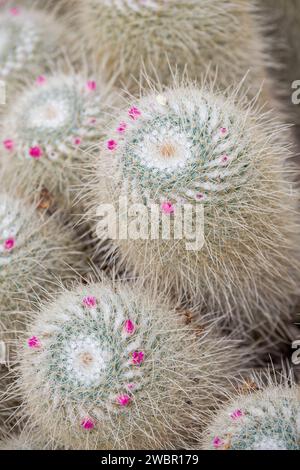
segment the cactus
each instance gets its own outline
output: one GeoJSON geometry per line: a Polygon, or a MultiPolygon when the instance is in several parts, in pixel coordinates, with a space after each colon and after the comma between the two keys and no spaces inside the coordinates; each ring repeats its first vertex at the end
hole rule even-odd
{"type": "Polygon", "coordinates": [[[166,84],[171,76],[169,64],[177,66],[181,72],[188,64],[189,74],[193,79],[207,73],[211,77],[215,78],[216,70],[218,83],[225,88],[235,82],[239,82],[250,69],[248,84],[252,89],[252,93],[256,94],[265,75],[263,68],[264,56],[255,18],[254,5],[252,1],[236,0],[232,1],[222,0],[174,0],[167,2],[160,0],[150,0],[141,2],[137,0],[89,0],[83,1],[73,0],[77,23],[82,26],[78,28],[91,50],[97,53],[101,59],[108,57],[113,71],[121,68],[121,78],[129,84],[131,75],[139,79],[142,62],[148,74],[158,76],[166,84]]]}
{"type": "Polygon", "coordinates": [[[1,357],[0,368],[0,439],[7,439],[12,429],[17,427],[17,420],[14,414],[19,405],[19,401],[14,398],[14,394],[12,394],[12,388],[14,383],[11,379],[11,375],[8,368],[4,364],[1,357]]]}
{"type": "Polygon", "coordinates": [[[10,95],[15,91],[15,81],[19,82],[25,78],[37,76],[45,68],[45,64],[57,59],[61,55],[59,50],[62,38],[64,33],[64,44],[66,44],[66,36],[65,31],[52,14],[35,8],[33,2],[26,4],[7,2],[8,3],[0,7],[0,20],[1,40],[0,63],[0,79],[7,81],[7,89],[10,95]]]}
{"type": "Polygon", "coordinates": [[[240,396],[217,412],[204,434],[203,443],[203,449],[210,450],[300,450],[300,387],[295,385],[290,388],[284,385],[273,385],[259,391],[246,396],[240,396]]]}
{"type": "MultiPolygon", "coordinates": [[[[79,244],[68,226],[64,227],[57,212],[54,216],[48,217],[43,209],[37,209],[35,205],[21,198],[17,192],[1,188],[0,201],[0,275],[1,323],[4,328],[12,329],[17,326],[13,323],[19,318],[19,311],[27,307],[27,303],[31,296],[49,290],[55,289],[54,283],[55,277],[61,276],[65,283],[75,277],[74,271],[78,270],[82,263],[82,255],[79,244]]],[[[2,179],[1,186],[5,183],[2,179]]]]}
{"type": "Polygon", "coordinates": [[[166,304],[152,298],[139,284],[118,284],[104,280],[99,283],[78,287],[72,291],[65,291],[35,314],[19,352],[20,364],[16,371],[19,378],[19,384],[16,391],[23,399],[21,414],[25,419],[24,432],[32,433],[33,428],[54,447],[60,445],[67,449],[146,449],[174,448],[199,435],[200,429],[211,406],[228,396],[231,388],[240,371],[242,351],[236,349],[237,341],[217,337],[213,328],[206,324],[202,330],[185,325],[180,316],[176,317],[166,304]]]}
{"type": "Polygon", "coordinates": [[[97,213],[104,203],[111,203],[121,222],[116,227],[121,230],[124,221],[123,212],[128,214],[126,229],[121,234],[107,229],[107,220],[98,218],[98,237],[113,237],[124,263],[151,282],[158,282],[162,291],[173,289],[173,293],[203,310],[216,313],[239,325],[246,334],[254,328],[260,333],[266,323],[269,336],[290,318],[290,309],[299,287],[299,259],[297,236],[299,230],[296,215],[296,194],[289,180],[294,171],[287,161],[290,156],[289,146],[285,141],[286,129],[267,114],[262,115],[242,99],[236,101],[235,94],[221,95],[207,88],[199,88],[183,83],[163,92],[152,93],[132,103],[116,117],[110,132],[102,142],[101,153],[96,162],[95,177],[91,178],[90,193],[92,212],[97,213]],[[133,233],[131,228],[134,223],[133,208],[138,202],[144,213],[138,218],[144,228],[133,233]],[[155,227],[155,213],[159,216],[158,227],[153,236],[152,231],[155,227]],[[204,212],[204,228],[200,227],[201,217],[200,207],[204,212]],[[183,226],[183,214],[192,214],[183,226]],[[178,235],[177,227],[178,220],[184,230],[178,235]],[[166,236],[166,226],[171,236],[166,236]]]}
{"type": "Polygon", "coordinates": [[[21,435],[16,435],[6,440],[0,441],[0,450],[3,451],[17,451],[40,450],[37,448],[28,441],[27,440],[25,436],[21,435]]]}
{"type": "Polygon", "coordinates": [[[19,176],[18,184],[24,186],[24,190],[35,190],[44,186],[53,194],[59,205],[70,206],[74,201],[77,186],[82,184],[84,171],[83,164],[87,159],[86,152],[98,143],[105,120],[106,107],[113,104],[113,95],[109,86],[83,76],[70,73],[64,73],[59,71],[48,76],[39,76],[35,82],[24,89],[14,101],[5,118],[1,132],[4,149],[6,153],[3,164],[7,175],[14,174],[19,176]]]}
{"type": "Polygon", "coordinates": [[[295,99],[299,101],[299,85],[293,86],[293,82],[300,80],[300,55],[299,51],[300,29],[300,0],[278,0],[274,1],[270,0],[261,0],[260,4],[261,16],[264,21],[269,39],[269,47],[272,60],[274,66],[271,69],[272,76],[275,78],[274,85],[274,90],[283,103],[287,121],[295,123],[297,126],[296,131],[299,136],[300,117],[299,106],[292,99],[292,93],[296,93],[295,99]]]}

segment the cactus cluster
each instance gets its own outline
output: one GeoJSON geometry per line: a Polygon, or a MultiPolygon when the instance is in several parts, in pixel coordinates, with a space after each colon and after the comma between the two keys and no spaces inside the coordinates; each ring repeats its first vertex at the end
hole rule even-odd
{"type": "Polygon", "coordinates": [[[19,187],[23,183],[24,189],[35,191],[43,186],[53,193],[58,203],[70,205],[73,201],[77,187],[82,181],[84,170],[79,166],[88,160],[87,153],[93,146],[97,146],[104,124],[108,106],[113,104],[113,94],[109,86],[78,74],[58,72],[47,76],[40,76],[29,86],[25,87],[21,93],[16,97],[4,119],[1,134],[5,154],[3,160],[3,165],[7,175],[18,175],[19,187]]]}
{"type": "Polygon", "coordinates": [[[268,387],[258,392],[245,396],[241,396],[233,401],[228,405],[217,413],[212,422],[205,433],[203,447],[204,449],[208,450],[300,450],[300,391],[299,386],[294,385],[291,389],[286,386],[278,386],[268,387]]]}
{"type": "MultiPolygon", "coordinates": [[[[194,305],[234,319],[247,333],[255,318],[261,327],[267,321],[269,334],[289,317],[294,295],[298,292],[299,276],[299,260],[297,254],[297,234],[299,230],[295,213],[296,199],[289,177],[294,170],[287,162],[290,152],[284,138],[286,130],[267,115],[262,117],[251,107],[235,101],[233,96],[215,93],[205,88],[197,88],[192,85],[175,86],[163,92],[152,93],[132,102],[115,119],[115,124],[103,142],[100,157],[97,161],[97,176],[91,183],[91,194],[96,214],[101,203],[112,203],[120,213],[120,198],[126,198],[128,219],[125,236],[116,235],[115,242],[125,263],[146,279],[159,282],[160,288],[166,292],[171,288],[184,299],[188,298],[194,305]],[[131,236],[130,227],[134,220],[132,209],[136,203],[142,205],[146,214],[146,232],[141,230],[136,236],[131,236]],[[183,215],[190,205],[193,213],[188,220],[188,233],[183,229],[183,236],[176,238],[177,220],[183,225],[183,215]],[[158,229],[153,237],[153,204],[160,213],[158,229]],[[204,212],[204,227],[197,225],[198,209],[201,205],[204,212]],[[203,229],[204,244],[188,247],[188,242],[200,238],[203,229]],[[163,235],[167,218],[170,224],[169,239],[163,235]]],[[[108,234],[107,226],[99,220],[99,235],[108,234]]]]}
{"type": "Polygon", "coordinates": [[[174,0],[170,1],[158,0],[139,1],[135,0],[89,0],[83,1],[73,0],[80,33],[90,48],[100,58],[107,57],[112,70],[121,69],[122,79],[129,83],[131,77],[139,78],[142,63],[149,74],[160,77],[164,82],[169,82],[170,72],[170,64],[175,64],[181,72],[187,65],[192,78],[199,78],[205,73],[214,78],[217,72],[219,84],[225,88],[233,83],[239,82],[250,69],[248,85],[253,94],[257,93],[264,75],[264,56],[255,19],[254,2],[241,0],[174,0]]]}
{"type": "Polygon", "coordinates": [[[211,326],[201,330],[186,326],[167,305],[155,301],[142,287],[134,284],[115,284],[104,280],[99,283],[77,288],[73,291],[64,291],[53,301],[43,307],[32,320],[20,351],[19,382],[18,390],[23,402],[22,414],[26,416],[25,432],[30,432],[34,429],[43,434],[52,447],[60,445],[65,448],[104,449],[141,449],[174,448],[185,445],[188,439],[197,439],[211,403],[217,403],[229,395],[234,379],[238,380],[242,352],[236,349],[236,341],[217,337],[211,326]]]}
{"type": "Polygon", "coordinates": [[[10,190],[0,192],[0,267],[1,325],[10,329],[14,326],[14,322],[19,317],[18,313],[26,308],[31,293],[54,288],[53,281],[55,276],[60,277],[65,281],[75,278],[71,268],[78,269],[81,263],[80,259],[81,255],[79,242],[75,241],[74,235],[59,219],[59,214],[49,217],[35,205],[23,199],[14,191],[10,190]]]}
{"type": "Polygon", "coordinates": [[[20,81],[27,77],[31,77],[36,75],[45,68],[45,62],[58,59],[63,29],[52,14],[35,8],[29,4],[25,4],[9,2],[0,7],[0,78],[7,82],[8,91],[12,93],[15,89],[13,85],[14,81],[20,81]]]}

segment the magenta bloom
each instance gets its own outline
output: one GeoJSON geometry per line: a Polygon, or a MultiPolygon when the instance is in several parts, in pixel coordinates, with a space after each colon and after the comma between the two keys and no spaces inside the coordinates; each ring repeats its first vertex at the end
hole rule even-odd
{"type": "Polygon", "coordinates": [[[162,203],[161,208],[162,212],[167,215],[169,215],[173,214],[175,210],[174,207],[172,203],[167,201],[167,202],[162,203]]]}
{"type": "Polygon", "coordinates": [[[86,296],[85,298],[84,296],[83,303],[84,305],[89,308],[93,308],[96,307],[97,303],[96,297],[92,296],[86,296]]]}
{"type": "Polygon", "coordinates": [[[92,80],[89,80],[87,83],[87,88],[91,91],[95,91],[97,87],[96,81],[92,80]]]}
{"type": "Polygon", "coordinates": [[[29,154],[32,158],[39,159],[42,155],[43,154],[42,150],[39,146],[34,146],[36,147],[31,147],[29,151],[29,154]]]}
{"type": "Polygon", "coordinates": [[[125,122],[121,122],[119,125],[118,129],[117,127],[117,132],[121,134],[125,132],[127,127],[127,124],[125,122]]]}
{"type": "Polygon", "coordinates": [[[131,401],[131,399],[129,395],[125,394],[123,395],[121,395],[117,397],[117,402],[120,406],[124,407],[129,405],[131,401]]]}
{"type": "Polygon", "coordinates": [[[116,149],[117,147],[117,142],[114,140],[110,140],[107,142],[107,146],[108,150],[111,150],[112,151],[116,149]]]}
{"type": "Polygon", "coordinates": [[[145,356],[144,352],[140,351],[134,351],[132,355],[132,363],[135,365],[141,365],[143,363],[145,356]]]}
{"type": "Polygon", "coordinates": [[[136,107],[132,107],[132,109],[131,107],[128,113],[130,118],[134,120],[139,119],[137,118],[141,116],[141,111],[137,108],[136,107]]]}
{"type": "Polygon", "coordinates": [[[36,82],[37,85],[43,85],[46,81],[46,77],[42,75],[41,75],[37,77],[36,82]]]}
{"type": "Polygon", "coordinates": [[[92,430],[95,426],[95,425],[94,421],[90,418],[85,418],[81,423],[81,427],[86,430],[92,430]]]}
{"type": "Polygon", "coordinates": [[[40,347],[41,345],[40,341],[39,340],[36,336],[34,336],[28,339],[28,345],[31,349],[35,349],[40,347]]]}
{"type": "Polygon", "coordinates": [[[13,150],[14,148],[14,141],[10,139],[7,139],[3,141],[3,143],[4,147],[8,150],[13,150]]]}
{"type": "Polygon", "coordinates": [[[213,440],[213,446],[217,449],[223,446],[224,445],[224,441],[220,438],[217,435],[213,440]]]}
{"type": "Polygon", "coordinates": [[[14,248],[16,243],[15,239],[11,237],[11,238],[8,239],[4,242],[4,246],[5,250],[10,251],[14,248]]]}
{"type": "Polygon", "coordinates": [[[233,411],[230,416],[233,420],[237,420],[244,416],[244,414],[242,410],[238,409],[234,411],[233,411]]]}
{"type": "Polygon", "coordinates": [[[135,326],[133,322],[129,319],[125,321],[124,328],[125,333],[130,335],[134,333],[135,329],[135,326]]]}
{"type": "Polygon", "coordinates": [[[220,131],[222,135],[226,135],[228,131],[227,128],[223,127],[220,129],[220,131]]]}

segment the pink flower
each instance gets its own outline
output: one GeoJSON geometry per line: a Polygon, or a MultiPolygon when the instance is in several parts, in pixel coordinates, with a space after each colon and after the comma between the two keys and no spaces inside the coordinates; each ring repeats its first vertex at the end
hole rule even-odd
{"type": "Polygon", "coordinates": [[[141,111],[137,108],[133,106],[132,109],[131,107],[128,113],[130,118],[133,118],[131,119],[135,120],[139,117],[141,116],[141,111]]]}
{"type": "Polygon", "coordinates": [[[96,297],[92,296],[86,296],[85,298],[84,296],[83,303],[84,305],[89,308],[93,308],[96,307],[97,303],[96,297]]]}
{"type": "Polygon", "coordinates": [[[130,383],[126,385],[126,388],[130,391],[134,390],[136,386],[134,383],[130,383]]]}
{"type": "Polygon", "coordinates": [[[242,410],[238,409],[236,409],[236,410],[232,412],[230,416],[233,420],[237,420],[244,416],[244,414],[242,410]]]}
{"type": "Polygon", "coordinates": [[[7,139],[3,141],[3,143],[4,147],[8,150],[13,150],[14,148],[14,141],[10,139],[7,139]]]}
{"type": "Polygon", "coordinates": [[[213,446],[217,449],[223,446],[224,445],[224,441],[220,438],[216,436],[213,440],[213,446]]]}
{"type": "Polygon", "coordinates": [[[167,201],[167,202],[162,203],[161,208],[162,212],[167,215],[173,214],[175,209],[172,203],[167,201]]]}
{"type": "Polygon", "coordinates": [[[9,9],[11,10],[10,11],[11,15],[16,16],[18,16],[20,13],[20,9],[17,7],[13,7],[9,9]]]}
{"type": "Polygon", "coordinates": [[[36,349],[40,347],[41,345],[40,341],[39,340],[36,336],[34,336],[28,339],[28,346],[33,349],[36,349]]]}
{"type": "Polygon", "coordinates": [[[125,122],[121,122],[119,125],[118,129],[117,127],[117,132],[121,134],[125,132],[127,127],[127,124],[125,122]]]}
{"type": "Polygon", "coordinates": [[[42,155],[43,154],[42,149],[38,146],[34,146],[36,147],[31,147],[29,150],[29,154],[32,158],[39,159],[42,155]]]}
{"type": "Polygon", "coordinates": [[[205,197],[206,196],[202,193],[197,193],[196,195],[196,199],[201,200],[203,200],[205,197]]]}
{"type": "Polygon", "coordinates": [[[82,140],[81,142],[81,138],[77,137],[75,137],[74,140],[74,145],[78,145],[77,146],[81,144],[82,140]]]}
{"type": "Polygon", "coordinates": [[[87,418],[83,419],[81,423],[81,427],[86,430],[92,430],[95,426],[95,425],[94,421],[90,418],[87,418]]]}
{"type": "Polygon", "coordinates": [[[224,127],[223,126],[220,130],[220,132],[222,135],[226,135],[228,131],[228,129],[224,127]]]}
{"type": "Polygon", "coordinates": [[[107,143],[107,148],[111,151],[115,150],[117,147],[117,142],[114,140],[109,140],[107,143]]]}
{"type": "Polygon", "coordinates": [[[125,321],[124,328],[125,333],[130,335],[134,333],[135,329],[135,326],[133,322],[129,319],[125,321]]]}
{"type": "Polygon", "coordinates": [[[222,165],[226,165],[229,161],[229,156],[226,154],[225,154],[221,156],[221,163],[222,165]]]}
{"type": "Polygon", "coordinates": [[[87,81],[87,86],[88,90],[93,91],[95,91],[97,87],[96,81],[92,80],[88,80],[90,81],[87,81]]]}
{"type": "Polygon", "coordinates": [[[140,351],[134,351],[132,355],[132,363],[135,365],[139,365],[143,363],[145,356],[144,352],[140,351]]]}
{"type": "Polygon", "coordinates": [[[125,394],[123,395],[121,395],[117,397],[117,403],[121,406],[126,407],[124,406],[128,406],[131,401],[131,399],[129,395],[125,394]]]}
{"type": "Polygon", "coordinates": [[[14,238],[10,238],[8,239],[4,242],[4,246],[5,250],[10,251],[15,247],[16,242],[14,238]]]}
{"type": "Polygon", "coordinates": [[[43,85],[46,81],[46,77],[42,75],[41,75],[37,77],[36,82],[37,85],[43,85]]]}

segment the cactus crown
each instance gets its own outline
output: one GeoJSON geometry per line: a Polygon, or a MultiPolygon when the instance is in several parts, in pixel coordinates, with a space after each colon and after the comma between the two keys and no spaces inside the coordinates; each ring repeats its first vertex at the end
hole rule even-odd
{"type": "Polygon", "coordinates": [[[47,78],[43,76],[38,77],[36,83],[22,94],[13,107],[14,125],[15,136],[12,138],[15,149],[21,157],[37,159],[44,157],[51,160],[64,159],[73,153],[76,148],[86,148],[91,145],[91,141],[97,134],[95,127],[103,111],[101,97],[96,91],[96,82],[85,80],[79,76],[60,74],[47,78]]]}
{"type": "Polygon", "coordinates": [[[20,354],[20,387],[24,400],[24,408],[30,426],[38,426],[57,443],[73,448],[85,446],[84,437],[88,432],[89,448],[145,448],[171,446],[185,441],[185,423],[191,423],[191,433],[198,435],[199,422],[203,421],[207,412],[207,390],[218,401],[223,394],[227,396],[229,384],[226,377],[235,375],[236,354],[234,346],[229,342],[204,334],[197,337],[174,316],[174,312],[166,311],[166,307],[155,304],[143,289],[138,290],[135,286],[113,286],[109,283],[100,283],[65,292],[52,303],[43,308],[30,327],[26,343],[20,354]],[[40,411],[36,406],[36,394],[44,397],[40,411]],[[222,369],[230,356],[232,361],[225,376],[222,369]],[[209,366],[211,357],[217,373],[211,375],[209,366]],[[168,434],[171,425],[173,430],[172,435],[168,434]],[[197,425],[193,416],[198,415],[197,425]],[[185,384],[183,392],[182,380],[185,384]]]}
{"type": "Polygon", "coordinates": [[[227,201],[237,199],[253,172],[249,165],[258,149],[258,145],[251,139],[251,122],[246,122],[246,113],[238,115],[232,106],[211,93],[191,88],[181,88],[141,99],[136,106],[131,107],[120,119],[115,132],[109,135],[106,152],[111,160],[111,153],[114,153],[114,161],[118,162],[122,178],[128,182],[132,190],[139,192],[141,197],[150,199],[154,198],[156,202],[168,198],[174,203],[191,202],[215,203],[222,206],[222,199],[227,201]]]}
{"type": "Polygon", "coordinates": [[[210,449],[229,450],[300,450],[300,416],[299,409],[300,399],[299,390],[295,387],[291,389],[273,386],[273,387],[246,397],[242,397],[225,410],[219,414],[209,430],[210,438],[206,440],[210,449]]]}
{"type": "Polygon", "coordinates": [[[49,52],[55,41],[59,29],[56,25],[54,19],[49,18],[49,14],[45,14],[41,11],[36,10],[23,6],[12,6],[12,3],[8,7],[1,9],[0,16],[1,43],[0,56],[0,63],[1,65],[0,76],[7,77],[24,70],[29,64],[36,63],[37,59],[41,56],[46,60],[46,52],[49,52]],[[48,33],[50,26],[51,30],[50,41],[48,33]],[[53,28],[51,28],[51,21],[53,21],[53,28]]]}

